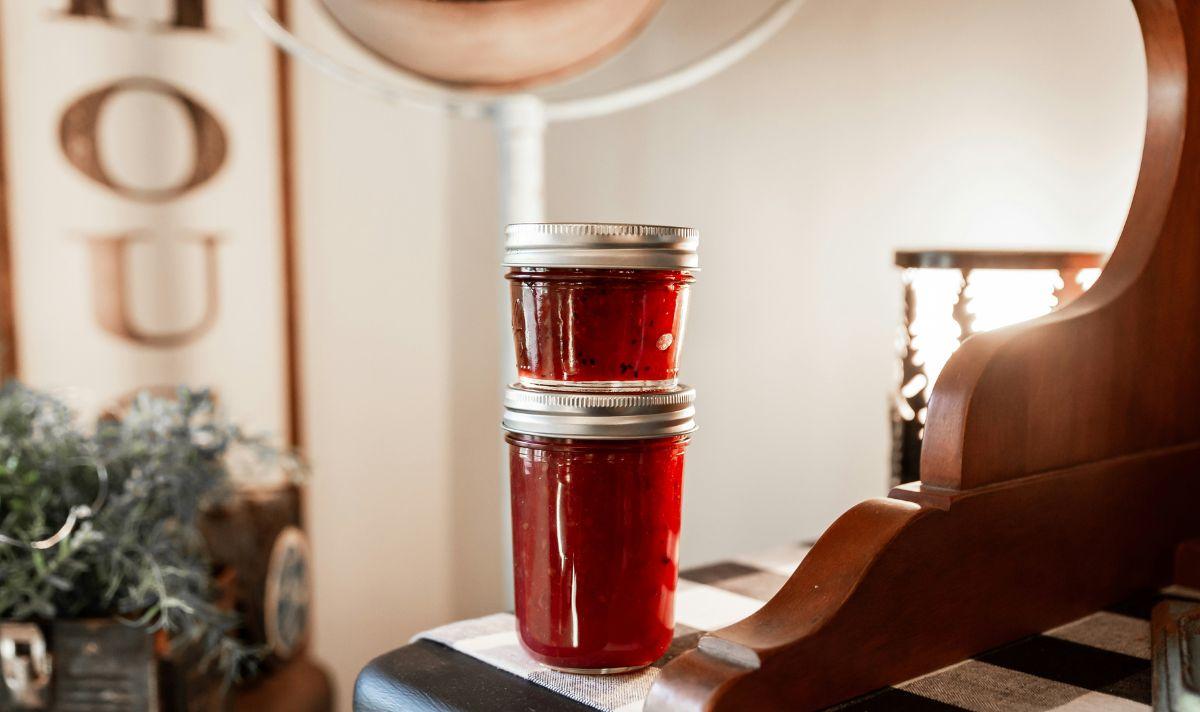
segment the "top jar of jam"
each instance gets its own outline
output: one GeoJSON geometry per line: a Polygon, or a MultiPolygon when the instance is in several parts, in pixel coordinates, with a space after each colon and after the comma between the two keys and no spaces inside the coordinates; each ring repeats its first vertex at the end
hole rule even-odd
{"type": "Polygon", "coordinates": [[[506,230],[505,264],[510,285],[513,331],[520,385],[528,388],[581,391],[652,391],[674,388],[678,382],[678,363],[683,341],[689,289],[697,269],[698,232],[691,228],[651,225],[591,223],[528,223],[510,225],[506,230]]]}

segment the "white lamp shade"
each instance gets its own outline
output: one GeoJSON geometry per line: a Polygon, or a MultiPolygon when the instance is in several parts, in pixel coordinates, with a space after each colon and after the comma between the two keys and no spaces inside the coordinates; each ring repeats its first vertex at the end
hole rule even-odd
{"type": "Polygon", "coordinates": [[[504,89],[522,87],[575,74],[616,52],[635,36],[657,10],[662,0],[321,0],[332,16],[354,39],[383,59],[405,70],[442,83],[468,87],[504,89]]]}

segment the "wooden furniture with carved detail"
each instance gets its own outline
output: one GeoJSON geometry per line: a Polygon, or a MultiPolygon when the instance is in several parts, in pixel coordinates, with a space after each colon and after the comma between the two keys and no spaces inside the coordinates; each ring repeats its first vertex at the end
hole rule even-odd
{"type": "Polygon", "coordinates": [[[750,618],[701,638],[698,648],[669,663],[650,691],[646,710],[813,710],[943,667],[994,646],[1053,627],[1145,589],[1200,579],[1193,547],[1182,542],[1200,537],[1200,207],[1200,0],[1133,0],[1145,37],[1149,79],[1148,125],[1141,171],[1126,227],[1103,275],[1091,290],[1069,306],[1033,322],[973,337],[951,358],[932,393],[919,483],[897,487],[888,498],[860,503],[832,525],[776,597],[750,618]]]}
{"type": "MultiPolygon", "coordinates": [[[[736,624],[702,635],[696,647],[666,662],[651,687],[644,709],[655,711],[817,710],[923,675],[1165,586],[1200,587],[1200,0],[1132,0],[1144,33],[1148,73],[1148,122],[1142,166],[1126,227],[1100,279],[1086,294],[1045,318],[968,338],[942,371],[929,404],[919,482],[896,487],[887,498],[863,502],[838,519],[809,552],[781,590],[757,612],[736,624]]],[[[586,709],[578,703],[430,640],[421,640],[373,660],[357,681],[356,709],[486,709],[489,702],[530,709],[586,709]]],[[[1198,628],[1196,609],[1173,599],[1154,611],[1155,704],[1158,710],[1199,695],[1191,641],[1198,628]]],[[[887,709],[884,698],[867,698],[860,709],[887,709]]]]}

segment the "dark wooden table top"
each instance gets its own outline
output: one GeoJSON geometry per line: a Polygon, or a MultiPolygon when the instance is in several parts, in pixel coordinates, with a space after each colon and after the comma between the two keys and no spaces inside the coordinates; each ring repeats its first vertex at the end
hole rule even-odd
{"type": "MultiPolygon", "coordinates": [[[[989,695],[996,697],[997,709],[1052,710],[1081,701],[1084,695],[1097,710],[1116,703],[1123,709],[1149,709],[1151,693],[1150,622],[1152,607],[1162,599],[1159,593],[1148,593],[1058,629],[1027,638],[977,656],[949,669],[836,706],[837,711],[895,710],[941,712],[974,708],[974,703],[989,695]]],[[[469,712],[499,710],[550,712],[578,712],[594,709],[541,685],[505,671],[438,642],[420,640],[375,658],[360,674],[355,688],[355,712],[414,710],[422,712],[469,712]]]]}

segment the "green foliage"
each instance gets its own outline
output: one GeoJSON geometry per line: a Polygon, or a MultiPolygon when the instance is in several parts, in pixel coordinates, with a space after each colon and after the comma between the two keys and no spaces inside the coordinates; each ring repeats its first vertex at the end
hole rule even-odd
{"type": "Polygon", "coordinates": [[[22,543],[46,540],[59,531],[75,507],[102,501],[90,517],[83,517],[61,542],[42,550],[0,539],[0,618],[33,619],[117,616],[151,632],[165,630],[174,648],[237,677],[252,668],[258,654],[232,636],[237,620],[214,605],[215,590],[197,521],[203,507],[229,495],[231,482],[227,463],[235,451],[263,467],[296,467],[294,462],[216,415],[208,393],[180,390],[174,401],[141,394],[121,420],[103,419],[89,435],[75,427],[70,411],[56,400],[12,382],[0,389],[0,535],[22,543]],[[102,486],[101,470],[107,474],[107,487],[102,486]]]}

